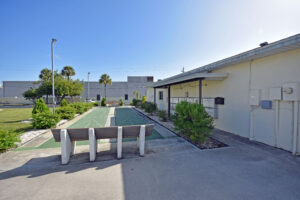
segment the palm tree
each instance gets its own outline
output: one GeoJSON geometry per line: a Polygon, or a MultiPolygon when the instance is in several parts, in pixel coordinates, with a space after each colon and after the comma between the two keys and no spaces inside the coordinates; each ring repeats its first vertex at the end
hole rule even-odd
{"type": "Polygon", "coordinates": [[[50,69],[46,68],[45,68],[41,70],[39,77],[42,81],[50,81],[52,76],[52,73],[50,69]]]}
{"type": "Polygon", "coordinates": [[[67,77],[68,81],[70,80],[70,77],[75,75],[75,71],[72,66],[66,66],[62,69],[61,74],[66,77],[67,77]]]}
{"type": "Polygon", "coordinates": [[[109,75],[105,74],[101,75],[101,76],[99,80],[99,84],[104,84],[105,88],[105,99],[106,97],[106,85],[108,84],[112,85],[112,80],[111,80],[109,75]]]}
{"type": "Polygon", "coordinates": [[[134,90],[133,95],[133,97],[134,95],[136,99],[139,99],[140,95],[140,92],[138,90],[134,90]]]}

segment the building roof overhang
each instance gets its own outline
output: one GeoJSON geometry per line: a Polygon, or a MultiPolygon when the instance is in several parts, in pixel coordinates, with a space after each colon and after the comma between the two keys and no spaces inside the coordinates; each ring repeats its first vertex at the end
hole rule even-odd
{"type": "MultiPolygon", "coordinates": [[[[203,72],[211,72],[218,69],[238,64],[251,61],[257,59],[277,54],[296,49],[300,48],[300,34],[298,34],[293,36],[271,43],[262,47],[259,47],[239,54],[223,59],[201,67],[194,69],[190,71],[173,76],[154,83],[153,82],[153,87],[161,87],[172,84],[177,83],[183,80],[188,81],[192,81],[196,78],[191,74],[200,74],[198,73],[209,74],[203,72]]],[[[206,78],[204,77],[197,77],[200,78],[206,78]]],[[[210,73],[213,74],[215,73],[210,73]]]]}
{"type": "Polygon", "coordinates": [[[178,84],[182,83],[187,82],[198,80],[216,80],[218,81],[223,80],[228,77],[228,73],[193,73],[186,76],[179,77],[177,78],[164,81],[160,81],[156,82],[151,86],[155,88],[161,87],[165,87],[171,85],[178,84]]]}

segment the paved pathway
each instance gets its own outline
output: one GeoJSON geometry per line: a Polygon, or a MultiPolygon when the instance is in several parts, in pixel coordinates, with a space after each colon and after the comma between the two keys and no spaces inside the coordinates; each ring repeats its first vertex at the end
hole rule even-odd
{"type": "Polygon", "coordinates": [[[88,162],[88,146],[78,146],[78,152],[72,159],[69,165],[63,166],[59,165],[59,149],[53,149],[17,152],[13,158],[8,154],[0,157],[0,199],[113,199],[142,200],[158,199],[171,200],[184,199],[188,200],[203,199],[225,200],[230,199],[300,199],[300,162],[299,158],[292,157],[290,153],[264,145],[252,142],[233,135],[216,130],[214,135],[231,146],[212,150],[200,150],[189,143],[180,138],[174,138],[148,141],[148,147],[146,157],[139,157],[136,153],[136,142],[126,142],[124,148],[124,159],[115,160],[115,144],[107,143],[99,146],[101,150],[97,157],[97,161],[93,163],[88,162]]]}
{"type": "MultiPolygon", "coordinates": [[[[116,143],[100,143],[96,162],[89,163],[89,145],[77,146],[76,153],[72,158],[70,164],[65,166],[60,165],[60,148],[39,149],[24,151],[13,151],[0,155],[0,199],[101,199],[149,200],[154,199],[174,200],[179,199],[193,200],[198,199],[226,199],[300,199],[300,157],[294,157],[288,152],[255,142],[217,130],[213,134],[218,140],[229,145],[229,147],[207,150],[200,150],[180,137],[167,137],[163,139],[148,140],[146,153],[145,157],[139,157],[135,141],[123,142],[123,152],[124,159],[116,160],[116,143]]],[[[160,127],[163,131],[165,127],[160,127]]]]}

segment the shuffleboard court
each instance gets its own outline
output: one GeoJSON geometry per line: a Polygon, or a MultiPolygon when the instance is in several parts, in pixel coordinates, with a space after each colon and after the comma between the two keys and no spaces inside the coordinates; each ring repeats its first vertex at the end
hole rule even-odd
{"type": "MultiPolygon", "coordinates": [[[[150,122],[145,120],[137,113],[131,108],[116,108],[115,111],[115,122],[116,126],[136,125],[150,124],[150,122]]],[[[152,135],[148,137],[146,137],[146,140],[156,139],[160,139],[163,138],[154,128],[152,134],[152,135]]],[[[124,141],[132,140],[136,140],[136,138],[125,138],[124,141]]]]}
{"type": "MultiPolygon", "coordinates": [[[[79,120],[68,127],[69,128],[87,128],[104,127],[108,116],[109,110],[109,108],[105,107],[100,107],[102,108],[97,108],[90,113],[85,116],[79,120]]],[[[51,148],[60,147],[60,142],[56,142],[55,143],[54,138],[52,138],[50,139],[38,147],[36,148],[51,148]]],[[[79,141],[75,143],[78,145],[88,145],[89,143],[89,141],[79,141]]]]}

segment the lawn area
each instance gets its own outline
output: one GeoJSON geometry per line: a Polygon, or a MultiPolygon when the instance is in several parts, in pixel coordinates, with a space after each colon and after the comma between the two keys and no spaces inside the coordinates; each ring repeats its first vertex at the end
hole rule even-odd
{"type": "Polygon", "coordinates": [[[32,128],[32,124],[30,123],[21,123],[22,120],[25,120],[31,118],[32,116],[31,117],[32,108],[6,108],[1,111],[0,112],[0,129],[9,130],[14,130],[19,133],[22,133],[27,130],[32,128]]]}

